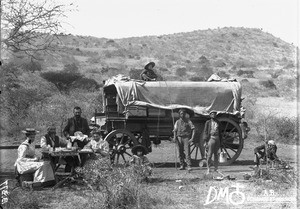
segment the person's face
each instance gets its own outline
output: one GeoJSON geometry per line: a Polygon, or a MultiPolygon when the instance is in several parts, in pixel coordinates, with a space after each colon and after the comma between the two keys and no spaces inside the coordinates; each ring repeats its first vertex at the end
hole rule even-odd
{"type": "Polygon", "coordinates": [[[138,156],[142,156],[143,154],[144,153],[140,150],[138,150],[137,153],[138,156]]]}
{"type": "Polygon", "coordinates": [[[186,114],[186,113],[181,111],[179,114],[180,116],[180,118],[185,118],[186,114]]]}
{"type": "Polygon", "coordinates": [[[34,142],[35,138],[36,135],[34,134],[30,134],[29,136],[28,134],[28,139],[32,142],[34,142]]]}
{"type": "Polygon", "coordinates": [[[212,113],[210,113],[210,117],[214,119],[215,117],[216,119],[216,113],[214,112],[212,113]]]}
{"type": "Polygon", "coordinates": [[[50,135],[56,135],[56,128],[55,127],[51,127],[48,132],[50,135]]]}
{"type": "Polygon", "coordinates": [[[93,134],[93,139],[98,142],[100,139],[101,138],[99,134],[93,134]]]}
{"type": "Polygon", "coordinates": [[[73,113],[74,111],[74,115],[76,118],[80,118],[81,114],[81,110],[79,109],[74,109],[73,113]]]}

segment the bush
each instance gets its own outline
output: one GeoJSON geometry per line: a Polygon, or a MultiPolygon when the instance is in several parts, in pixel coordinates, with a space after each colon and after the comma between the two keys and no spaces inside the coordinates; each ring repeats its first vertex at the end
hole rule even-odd
{"type": "Polygon", "coordinates": [[[139,205],[143,208],[148,208],[150,204],[155,205],[157,201],[149,195],[140,182],[140,176],[133,167],[113,166],[110,164],[109,159],[104,158],[100,158],[89,162],[83,169],[83,177],[88,183],[91,187],[98,191],[102,191],[104,194],[104,208],[134,208],[139,205]]]}
{"type": "Polygon", "coordinates": [[[129,77],[132,79],[135,79],[140,80],[141,79],[140,76],[141,72],[142,74],[143,69],[130,69],[129,73],[129,77]]]}
{"type": "Polygon", "coordinates": [[[194,77],[190,77],[189,80],[192,81],[203,81],[207,80],[203,77],[197,76],[192,76],[194,77]]]}
{"type": "Polygon", "coordinates": [[[31,62],[24,63],[22,66],[22,68],[29,72],[36,72],[36,71],[40,72],[42,69],[42,67],[40,63],[35,61],[29,61],[31,62]]]}
{"type": "Polygon", "coordinates": [[[176,71],[176,75],[180,77],[182,77],[186,75],[186,71],[187,71],[185,67],[180,67],[182,68],[177,68],[176,71]]]}
{"type": "Polygon", "coordinates": [[[265,136],[266,133],[267,139],[272,139],[279,142],[294,144],[297,142],[295,141],[294,141],[296,134],[296,126],[297,122],[296,118],[281,117],[277,117],[273,115],[274,116],[259,116],[259,119],[253,124],[256,128],[257,133],[263,140],[265,136]]]}
{"type": "Polygon", "coordinates": [[[262,80],[264,81],[259,81],[259,84],[265,87],[265,88],[272,89],[276,89],[277,87],[276,86],[272,80],[262,80]]]}

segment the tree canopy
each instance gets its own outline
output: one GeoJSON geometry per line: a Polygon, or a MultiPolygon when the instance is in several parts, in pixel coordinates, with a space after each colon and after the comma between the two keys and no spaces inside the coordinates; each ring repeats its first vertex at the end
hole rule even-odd
{"type": "Polygon", "coordinates": [[[1,4],[2,21],[1,23],[3,49],[13,52],[23,52],[34,57],[34,53],[40,51],[47,51],[52,50],[51,44],[56,37],[63,29],[61,23],[62,19],[66,17],[66,13],[72,10],[74,4],[64,4],[58,3],[54,0],[0,0],[1,4]]]}

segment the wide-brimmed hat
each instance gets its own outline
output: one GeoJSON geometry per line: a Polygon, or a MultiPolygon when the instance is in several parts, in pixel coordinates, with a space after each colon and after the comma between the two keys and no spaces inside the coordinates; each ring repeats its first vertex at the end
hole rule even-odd
{"type": "Polygon", "coordinates": [[[149,62],[149,63],[145,65],[144,69],[148,69],[148,68],[151,64],[153,68],[155,65],[155,63],[153,62],[149,62]]]}
{"type": "Polygon", "coordinates": [[[146,153],[147,155],[147,150],[145,146],[141,145],[137,145],[133,147],[132,150],[132,152],[135,156],[137,153],[137,151],[142,151],[144,156],[146,153]]]}
{"type": "Polygon", "coordinates": [[[218,112],[215,110],[211,110],[209,113],[209,114],[216,113],[218,112]]]}
{"type": "Polygon", "coordinates": [[[270,145],[275,145],[275,141],[273,140],[269,140],[268,143],[270,145]]]}
{"type": "Polygon", "coordinates": [[[24,130],[22,130],[22,133],[29,134],[36,134],[40,132],[32,128],[27,128],[24,130]]]}
{"type": "Polygon", "coordinates": [[[186,108],[180,108],[178,111],[179,114],[182,112],[186,113],[191,117],[195,116],[194,115],[194,111],[190,109],[186,108]]]}

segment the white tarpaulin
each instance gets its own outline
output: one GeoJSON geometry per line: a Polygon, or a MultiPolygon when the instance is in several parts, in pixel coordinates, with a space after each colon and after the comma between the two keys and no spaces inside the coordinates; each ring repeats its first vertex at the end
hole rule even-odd
{"type": "Polygon", "coordinates": [[[114,85],[118,94],[119,99],[125,107],[131,105],[155,107],[165,109],[175,109],[184,107],[191,109],[196,113],[205,115],[209,113],[210,110],[215,110],[219,112],[225,112],[235,114],[240,111],[241,87],[240,82],[223,82],[219,81],[215,82],[202,82],[180,81],[157,81],[147,82],[114,77],[106,81],[104,87],[104,93],[106,87],[114,85]]]}

